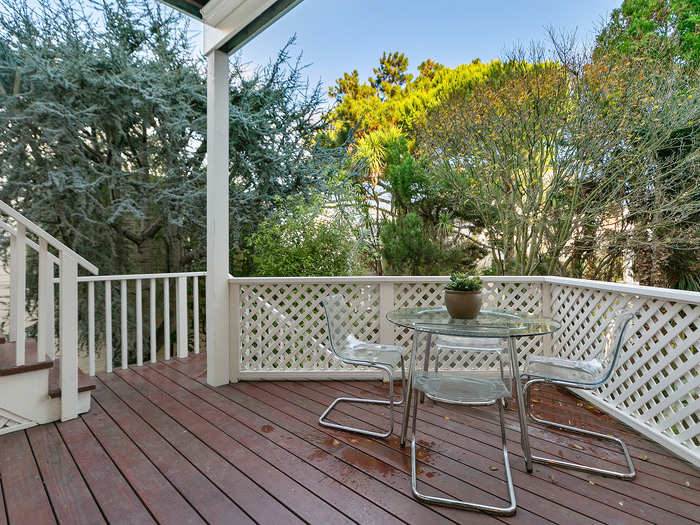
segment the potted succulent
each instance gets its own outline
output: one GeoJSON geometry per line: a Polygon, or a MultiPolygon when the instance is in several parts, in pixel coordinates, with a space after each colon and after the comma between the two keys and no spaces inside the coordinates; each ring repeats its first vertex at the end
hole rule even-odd
{"type": "Polygon", "coordinates": [[[445,305],[450,316],[457,319],[461,319],[474,318],[479,313],[482,303],[482,293],[481,295],[482,283],[480,277],[476,276],[472,277],[465,273],[452,273],[450,277],[450,281],[445,287],[445,305]]]}

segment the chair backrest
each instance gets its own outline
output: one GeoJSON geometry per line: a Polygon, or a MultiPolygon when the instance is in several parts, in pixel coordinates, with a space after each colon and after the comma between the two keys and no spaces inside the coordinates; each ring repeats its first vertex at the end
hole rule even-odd
{"type": "Polygon", "coordinates": [[[626,308],[616,311],[607,326],[602,347],[596,356],[601,362],[602,368],[604,371],[600,382],[605,382],[609,378],[613,371],[622,347],[630,337],[631,333],[631,321],[635,316],[635,312],[627,306],[626,308]]]}
{"type": "Polygon", "coordinates": [[[325,311],[327,323],[330,345],[332,352],[338,356],[341,356],[354,346],[360,342],[355,337],[350,329],[351,323],[351,318],[350,311],[344,298],[341,294],[335,294],[325,297],[321,302],[325,311]]]}

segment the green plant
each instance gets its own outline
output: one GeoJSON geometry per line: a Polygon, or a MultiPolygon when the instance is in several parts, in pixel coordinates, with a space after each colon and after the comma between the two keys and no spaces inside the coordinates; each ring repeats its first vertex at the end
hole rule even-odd
{"type": "Polygon", "coordinates": [[[457,291],[469,291],[476,292],[481,290],[483,284],[481,278],[477,276],[472,277],[465,273],[454,272],[450,276],[450,282],[444,287],[448,290],[457,291]]]}

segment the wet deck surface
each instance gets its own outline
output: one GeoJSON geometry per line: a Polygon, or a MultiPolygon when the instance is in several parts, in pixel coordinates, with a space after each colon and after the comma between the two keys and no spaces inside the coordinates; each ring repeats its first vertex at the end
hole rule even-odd
{"type": "MultiPolygon", "coordinates": [[[[525,472],[516,417],[512,402],[507,414],[509,451],[518,507],[515,517],[497,518],[478,513],[421,505],[411,497],[409,451],[400,448],[396,434],[387,440],[367,438],[318,426],[317,417],[332,400],[340,395],[371,396],[386,392],[378,381],[250,382],[216,388],[204,385],[206,358],[202,355],[99,376],[90,412],[73,421],[40,426],[0,437],[0,525],[7,523],[251,523],[448,523],[510,522],[517,523],[693,523],[700,518],[699,471],[562,390],[541,388],[533,393],[537,413],[614,434],[627,442],[639,475],[634,481],[620,481],[536,464],[533,475],[525,472]]],[[[493,407],[458,409],[426,403],[419,410],[418,437],[429,449],[420,450],[419,482],[424,492],[502,505],[506,497],[497,412],[493,407]]],[[[613,446],[531,428],[531,443],[536,453],[622,468],[624,458],[613,446]]],[[[375,426],[387,424],[385,407],[341,405],[334,420],[351,425],[375,426]]]]}

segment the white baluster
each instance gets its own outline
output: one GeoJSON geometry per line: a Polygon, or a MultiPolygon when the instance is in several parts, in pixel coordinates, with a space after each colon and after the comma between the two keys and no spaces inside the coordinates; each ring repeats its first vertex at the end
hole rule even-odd
{"type": "Polygon", "coordinates": [[[15,323],[14,327],[16,346],[16,365],[20,366],[25,364],[25,313],[26,291],[26,229],[24,224],[18,222],[16,230],[15,256],[13,260],[15,267],[11,278],[15,281],[16,287],[16,294],[15,301],[12,305],[15,315],[14,319],[15,323]]]}
{"type": "Polygon", "coordinates": [[[90,281],[88,284],[88,345],[89,367],[89,375],[94,377],[96,372],[95,359],[95,306],[94,281],[90,281]]]}
{"type": "Polygon", "coordinates": [[[49,307],[48,314],[49,312],[49,320],[48,327],[49,331],[47,348],[48,352],[48,356],[52,359],[55,359],[56,351],[56,322],[55,315],[56,311],[55,292],[56,283],[54,282],[55,272],[57,268],[60,270],[58,263],[54,263],[50,265],[50,276],[49,280],[50,284],[48,288],[49,292],[49,297],[48,301],[49,307]]]}
{"type": "Polygon", "coordinates": [[[112,316],[111,285],[111,281],[105,281],[105,344],[106,372],[110,374],[113,370],[112,327],[112,316]]]}
{"type": "Polygon", "coordinates": [[[15,278],[18,272],[17,267],[17,249],[16,234],[12,234],[10,240],[10,259],[9,263],[10,275],[10,292],[9,315],[9,341],[16,341],[16,336],[17,320],[16,315],[17,293],[17,281],[15,278]]]}
{"type": "Polygon", "coordinates": [[[121,288],[120,292],[121,300],[121,369],[128,369],[128,351],[127,338],[128,334],[127,315],[128,311],[127,294],[127,280],[121,280],[121,288]]]}
{"type": "Polygon", "coordinates": [[[52,351],[53,341],[49,324],[53,321],[51,313],[54,307],[51,290],[54,286],[53,281],[53,262],[49,259],[48,244],[46,240],[42,238],[39,241],[39,260],[38,264],[39,268],[38,287],[38,329],[37,336],[38,360],[43,360],[45,356],[52,356],[52,351]]]}
{"type": "Polygon", "coordinates": [[[156,362],[157,343],[156,324],[156,280],[152,278],[150,281],[150,359],[152,363],[156,362]]]}
{"type": "Polygon", "coordinates": [[[170,360],[171,356],[170,341],[170,308],[169,279],[165,278],[163,282],[164,304],[164,356],[165,360],[170,360]]]}
{"type": "Polygon", "coordinates": [[[143,334],[142,321],[143,323],[142,314],[142,280],[137,278],[136,283],[136,340],[137,366],[143,366],[143,334]]]}
{"type": "Polygon", "coordinates": [[[188,354],[188,335],[187,312],[187,277],[178,277],[176,284],[176,317],[177,339],[177,358],[185,358],[188,354]]]}
{"type": "Polygon", "coordinates": [[[198,276],[194,276],[193,279],[193,335],[194,353],[199,355],[200,351],[200,342],[199,319],[199,297],[198,276]]]}
{"type": "Polygon", "coordinates": [[[60,327],[59,331],[60,337],[61,367],[60,371],[61,395],[61,420],[65,421],[77,417],[78,413],[78,280],[78,269],[77,260],[65,250],[61,250],[60,258],[59,317],[60,327]]]}

